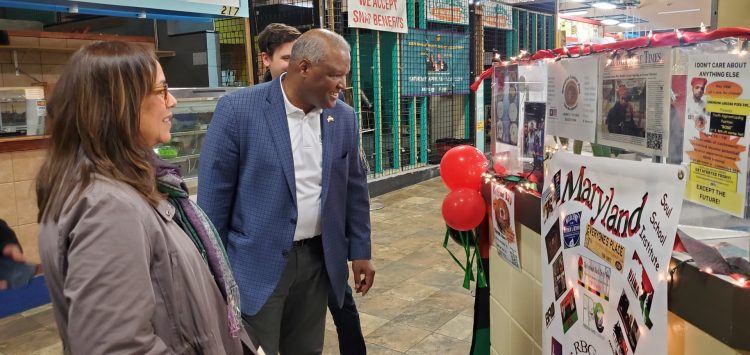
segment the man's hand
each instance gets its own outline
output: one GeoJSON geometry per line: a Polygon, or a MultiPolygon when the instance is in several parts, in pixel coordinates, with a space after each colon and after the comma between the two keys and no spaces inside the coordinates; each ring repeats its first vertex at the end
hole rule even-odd
{"type": "Polygon", "coordinates": [[[352,268],[355,285],[355,289],[357,293],[361,293],[363,297],[367,294],[368,290],[372,287],[374,280],[375,272],[375,268],[370,260],[352,260],[352,268]]]}
{"type": "Polygon", "coordinates": [[[19,263],[25,263],[26,260],[18,244],[8,244],[3,248],[2,252],[2,256],[3,256],[12,260],[19,263]]]}

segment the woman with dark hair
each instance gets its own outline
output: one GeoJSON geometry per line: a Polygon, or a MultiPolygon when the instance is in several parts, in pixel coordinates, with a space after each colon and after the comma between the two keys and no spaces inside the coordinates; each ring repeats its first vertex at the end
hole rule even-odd
{"type": "Polygon", "coordinates": [[[238,291],[222,245],[211,224],[200,209],[189,200],[176,168],[158,160],[152,150],[155,145],[170,141],[171,109],[177,102],[169,92],[163,71],[153,52],[141,46],[120,42],[98,42],[84,47],[72,56],[48,103],[51,137],[47,157],[38,175],[36,188],[40,227],[39,246],[59,331],[66,354],[243,354],[242,340],[251,345],[241,325],[238,291]]]}

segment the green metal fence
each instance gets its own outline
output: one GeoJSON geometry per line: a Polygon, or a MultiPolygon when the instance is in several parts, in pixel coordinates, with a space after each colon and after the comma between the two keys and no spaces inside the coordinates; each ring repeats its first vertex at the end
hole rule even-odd
{"type": "MultiPolygon", "coordinates": [[[[464,88],[480,73],[471,69],[483,67],[474,63],[489,65],[485,51],[496,49],[507,58],[521,49],[532,50],[552,47],[554,39],[554,16],[518,9],[512,10],[513,30],[484,29],[483,49],[476,49],[476,31],[469,31],[479,19],[474,10],[482,4],[467,0],[408,0],[407,15],[410,33],[424,32],[426,37],[469,38],[467,48],[457,49],[444,49],[442,54],[450,70],[448,74],[439,74],[462,82],[455,87],[443,88],[426,94],[414,94],[404,78],[404,70],[414,70],[414,63],[425,58],[415,58],[414,51],[404,51],[405,40],[409,35],[347,27],[347,12],[342,0],[300,0],[284,1],[283,6],[272,0],[268,2],[252,4],[254,10],[250,22],[257,26],[251,31],[254,37],[269,22],[283,22],[297,27],[302,31],[315,27],[327,28],[343,35],[351,45],[351,74],[348,100],[357,113],[360,126],[360,144],[370,178],[377,178],[419,168],[438,163],[445,151],[454,145],[474,142],[475,113],[471,94],[464,88]],[[264,11],[272,7],[284,7],[284,12],[264,11]],[[451,61],[470,64],[457,66],[451,66],[451,61]],[[448,12],[434,11],[447,8],[453,9],[448,12]]],[[[490,105],[489,82],[485,87],[485,105],[490,105]]]]}

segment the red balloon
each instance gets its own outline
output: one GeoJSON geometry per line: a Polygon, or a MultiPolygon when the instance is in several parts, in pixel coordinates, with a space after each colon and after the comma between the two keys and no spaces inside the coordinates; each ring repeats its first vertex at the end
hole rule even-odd
{"type": "Polygon", "coordinates": [[[481,187],[483,181],[482,174],[486,171],[488,162],[485,156],[480,150],[468,145],[461,145],[453,148],[446,152],[441,161],[440,166],[440,171],[441,177],[447,187],[451,190],[455,190],[461,188],[467,188],[478,191],[481,187]]]}
{"type": "Polygon", "coordinates": [[[454,229],[461,231],[468,231],[473,229],[481,223],[486,213],[486,206],[484,201],[480,192],[466,188],[460,188],[449,193],[445,198],[442,205],[442,214],[447,225],[454,229]]]}

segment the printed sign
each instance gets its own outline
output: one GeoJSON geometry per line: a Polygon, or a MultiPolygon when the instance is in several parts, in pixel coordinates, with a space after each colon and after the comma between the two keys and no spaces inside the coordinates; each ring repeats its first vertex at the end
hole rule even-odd
{"type": "Polygon", "coordinates": [[[469,21],[469,0],[431,0],[426,3],[425,9],[427,12],[426,17],[427,21],[432,22],[468,25],[469,21]]]}
{"type": "Polygon", "coordinates": [[[689,179],[686,192],[686,199],[730,214],[741,218],[745,216],[747,197],[748,146],[750,139],[747,135],[747,118],[750,113],[750,70],[746,59],[733,54],[723,55],[694,55],[689,57],[687,82],[686,115],[683,147],[684,151],[683,162],[690,166],[689,179]]]}
{"type": "Polygon", "coordinates": [[[248,3],[238,0],[161,0],[157,1],[149,0],[77,0],[81,7],[89,6],[84,3],[99,4],[121,6],[139,9],[149,9],[190,13],[231,16],[242,17],[248,17],[248,3]]]}
{"type": "Polygon", "coordinates": [[[608,267],[584,256],[579,256],[578,263],[578,279],[577,283],[591,293],[607,301],[609,300],[609,292],[611,273],[611,269],[608,267]]]}
{"type": "Polygon", "coordinates": [[[493,182],[492,185],[492,222],[494,233],[494,244],[499,255],[505,260],[519,270],[521,268],[518,249],[515,226],[515,217],[514,213],[515,207],[515,194],[502,184],[493,182]]]}
{"type": "Polygon", "coordinates": [[[469,84],[469,34],[413,29],[401,39],[401,81],[402,85],[401,92],[402,96],[432,96],[470,94],[469,84]]]}
{"type": "Polygon", "coordinates": [[[481,3],[484,7],[483,24],[486,27],[501,29],[506,29],[513,30],[512,15],[512,7],[508,5],[499,2],[497,1],[489,0],[481,3]]]}
{"type": "Polygon", "coordinates": [[[564,217],[563,232],[564,242],[565,248],[570,248],[577,247],[580,243],[580,222],[581,211],[576,213],[570,214],[564,217]]]}
{"type": "Polygon", "coordinates": [[[615,268],[619,271],[622,271],[624,263],[624,257],[625,247],[603,233],[599,232],[595,227],[587,224],[586,229],[585,247],[591,251],[600,258],[615,268]]]}
{"type": "Polygon", "coordinates": [[[542,226],[542,235],[546,237],[542,247],[542,308],[556,303],[558,312],[541,315],[548,326],[543,327],[543,354],[663,354],[667,354],[667,284],[669,263],[680,214],[686,179],[683,166],[647,163],[606,158],[584,157],[563,152],[553,154],[549,163],[542,195],[553,206],[542,226]],[[561,344],[561,349],[555,349],[555,341],[561,344]]]}
{"type": "Polygon", "coordinates": [[[567,138],[594,142],[597,115],[598,69],[597,58],[592,57],[549,63],[548,68],[547,108],[548,110],[546,126],[549,134],[567,138]]]}
{"type": "Polygon", "coordinates": [[[598,124],[597,143],[609,146],[663,156],[667,153],[670,106],[663,104],[670,99],[669,83],[671,76],[671,62],[672,55],[670,47],[633,50],[630,55],[623,55],[613,60],[606,56],[600,56],[601,80],[599,93],[601,105],[598,124]]]}
{"type": "Polygon", "coordinates": [[[408,27],[406,7],[407,0],[347,0],[348,14],[348,26],[354,28],[363,28],[380,31],[403,33],[408,33],[408,27]]]}
{"type": "Polygon", "coordinates": [[[495,85],[493,92],[494,122],[495,136],[496,142],[517,146],[519,141],[519,121],[521,110],[519,105],[520,103],[518,77],[518,65],[511,65],[507,66],[494,66],[494,77],[495,85]]]}

